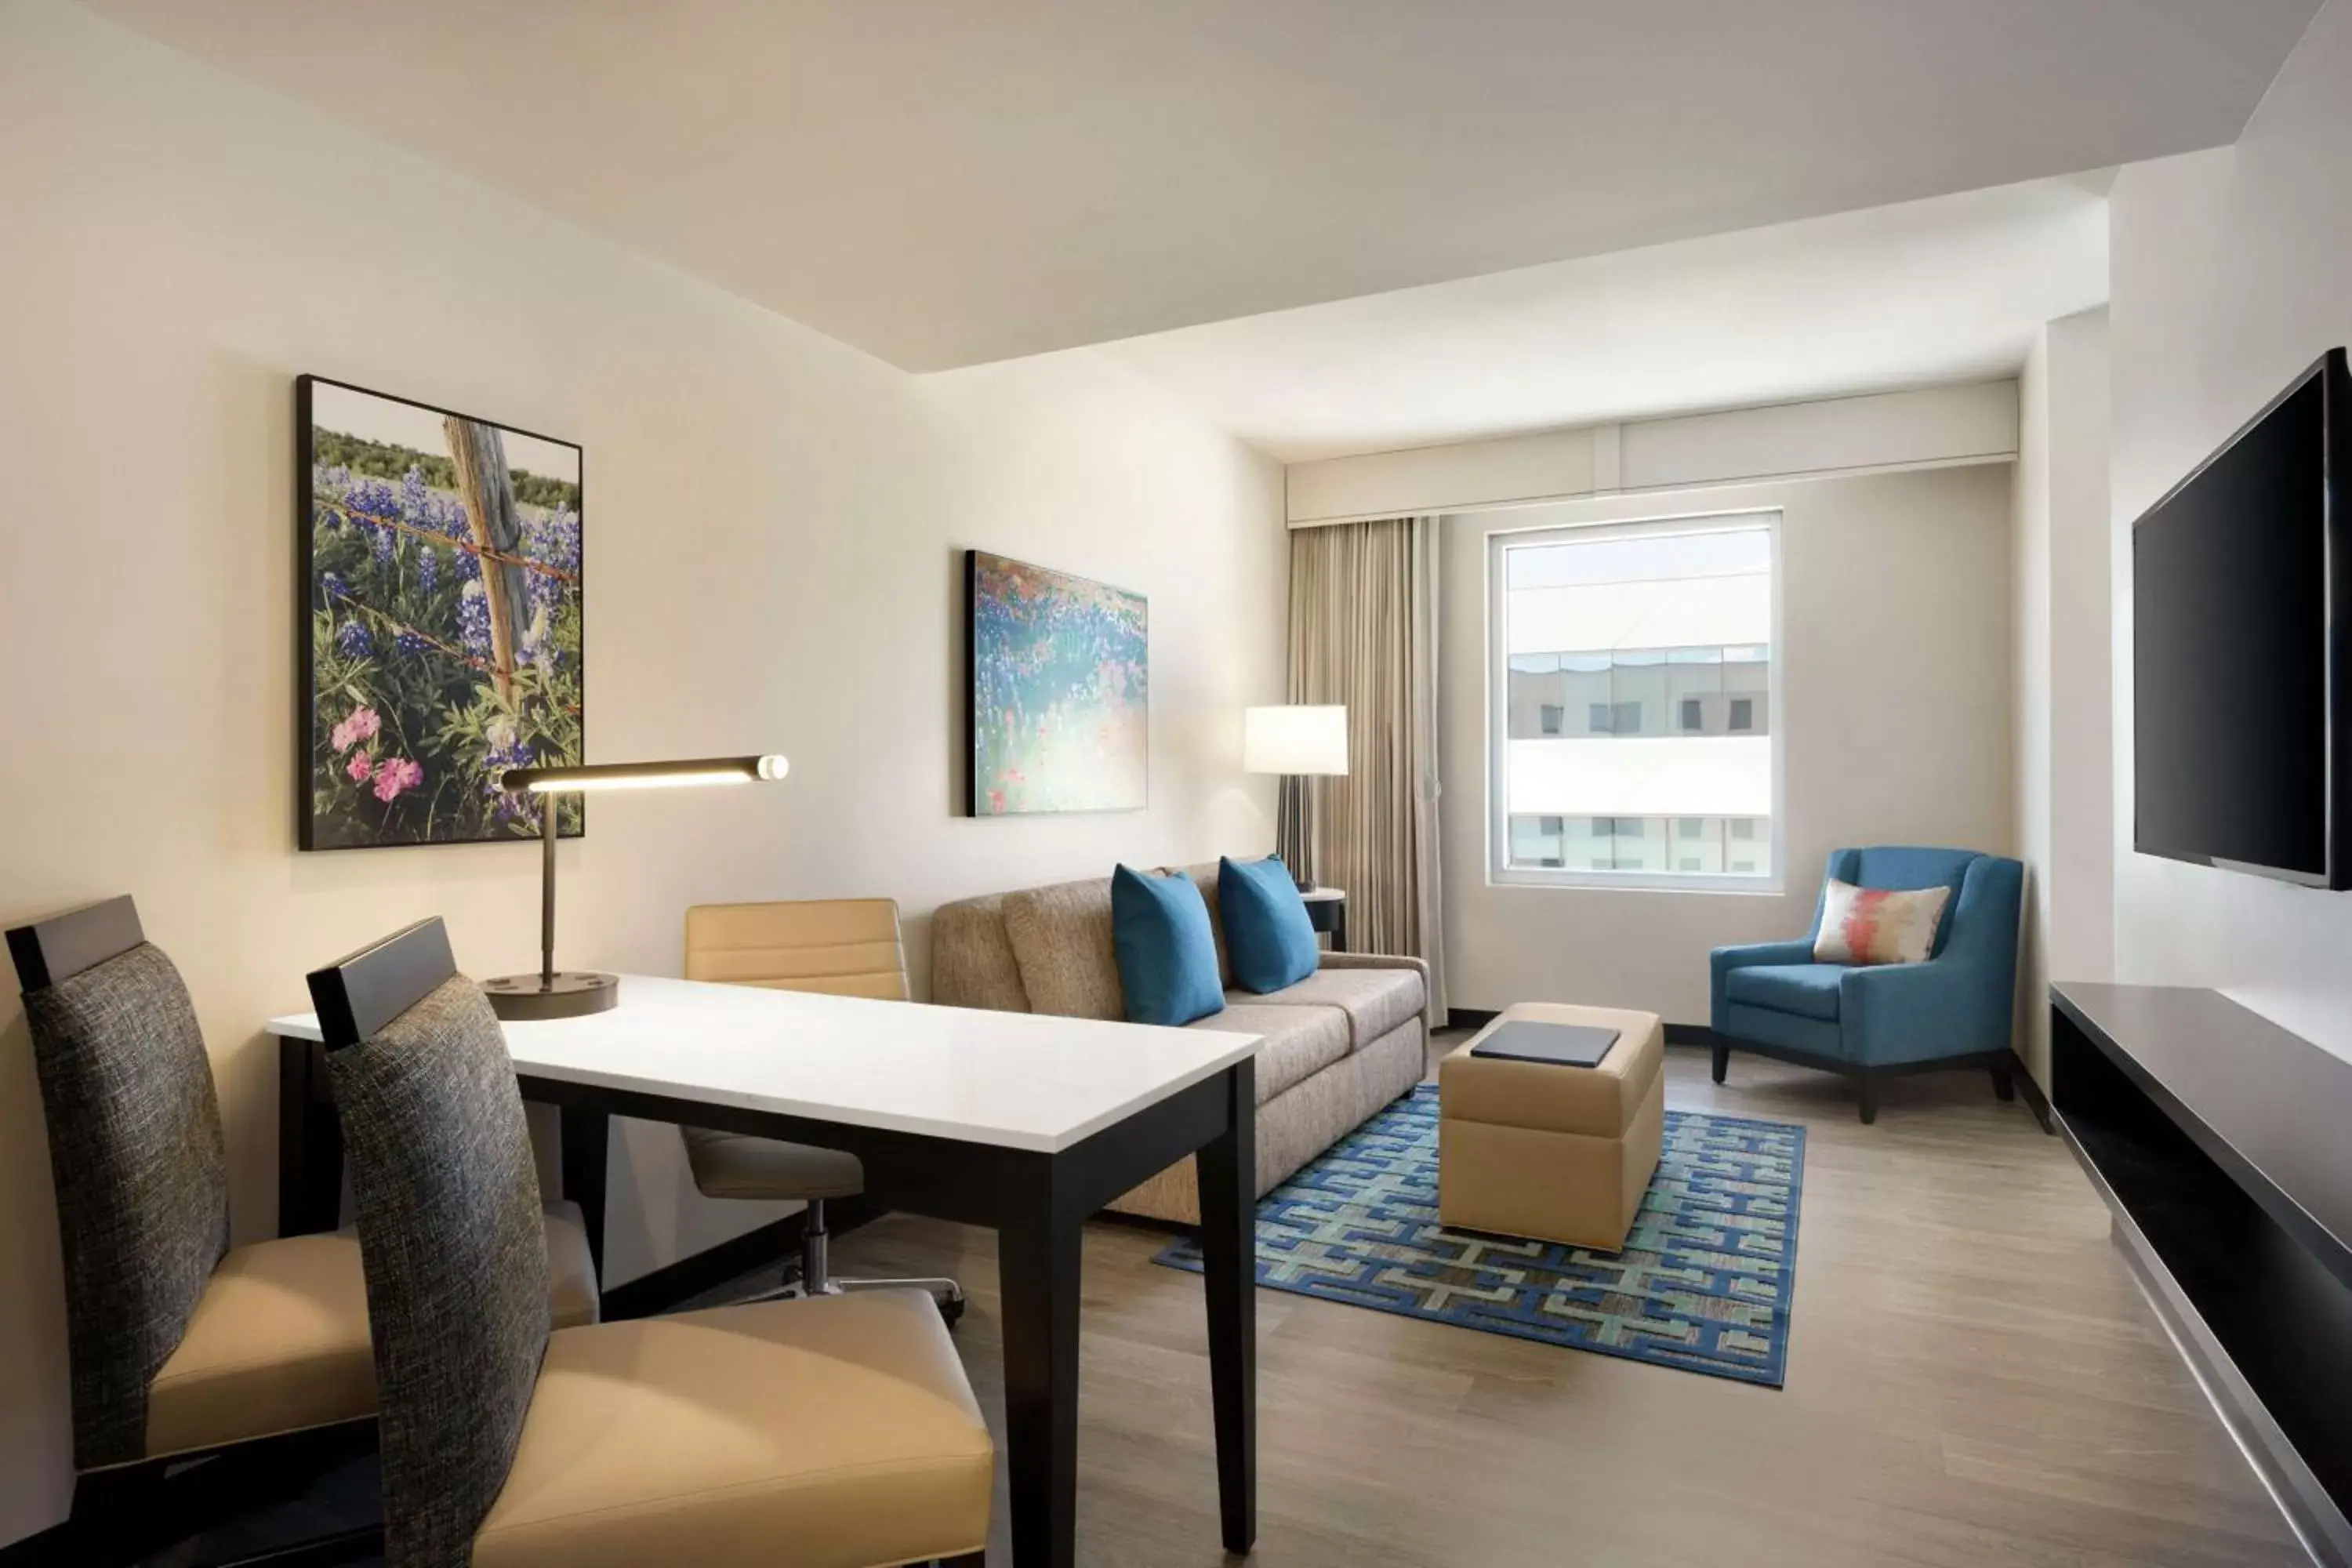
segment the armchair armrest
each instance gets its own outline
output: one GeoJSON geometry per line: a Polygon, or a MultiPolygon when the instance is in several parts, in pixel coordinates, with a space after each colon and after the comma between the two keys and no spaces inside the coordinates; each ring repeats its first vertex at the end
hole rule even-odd
{"type": "Polygon", "coordinates": [[[1733,970],[1746,967],[1802,964],[1814,963],[1813,942],[1808,938],[1768,943],[1718,947],[1712,950],[1710,957],[1712,973],[1718,978],[1733,970]]]}
{"type": "Polygon", "coordinates": [[[1924,963],[1854,967],[1841,976],[1840,1016],[1849,1055],[1858,1065],[1902,1063],[2005,1049],[2012,1043],[2012,1001],[2009,975],[1993,965],[1948,954],[1924,963]]]}
{"type": "Polygon", "coordinates": [[[1775,942],[1713,948],[1710,956],[1710,1026],[1718,1037],[1730,1035],[1725,979],[1732,971],[1748,967],[1803,964],[1814,962],[1811,938],[1775,942]]]}

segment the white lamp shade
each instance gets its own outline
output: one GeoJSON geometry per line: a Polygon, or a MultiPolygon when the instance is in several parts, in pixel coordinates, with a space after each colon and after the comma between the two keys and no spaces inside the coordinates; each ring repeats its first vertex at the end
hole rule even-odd
{"type": "Polygon", "coordinates": [[[1339,705],[1249,707],[1244,710],[1244,770],[1252,773],[1344,775],[1349,772],[1346,707],[1339,705]]]}

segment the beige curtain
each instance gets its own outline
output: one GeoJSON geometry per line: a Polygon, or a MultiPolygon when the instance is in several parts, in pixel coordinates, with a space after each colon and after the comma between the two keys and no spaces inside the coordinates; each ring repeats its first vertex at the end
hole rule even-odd
{"type": "Polygon", "coordinates": [[[1315,879],[1347,891],[1349,946],[1357,951],[1417,956],[1431,966],[1431,1019],[1442,1022],[1445,1011],[1440,904],[1436,700],[1438,519],[1421,517],[1300,529],[1292,532],[1287,675],[1289,701],[1347,707],[1350,771],[1346,776],[1316,778],[1307,785],[1307,839],[1297,865],[1315,879]]]}

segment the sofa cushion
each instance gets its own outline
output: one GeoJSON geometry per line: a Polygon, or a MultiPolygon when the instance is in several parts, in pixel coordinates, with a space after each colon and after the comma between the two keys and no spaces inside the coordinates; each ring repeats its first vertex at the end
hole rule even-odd
{"type": "Polygon", "coordinates": [[[1261,1105],[1349,1055],[1352,1048],[1348,1016],[1336,1006],[1272,1005],[1262,998],[1238,992],[1223,1011],[1192,1024],[1190,1027],[1260,1036],[1262,1042],[1255,1070],[1255,1100],[1261,1105]]]}
{"type": "Polygon", "coordinates": [[[1751,966],[1733,970],[1725,974],[1725,995],[1732,1002],[1832,1022],[1839,1017],[1841,980],[1847,968],[1841,964],[1811,963],[1806,964],[1751,966]]]}
{"type": "Polygon", "coordinates": [[[942,1005],[1018,1012],[1031,1011],[1018,964],[1006,932],[1003,895],[992,895],[944,904],[933,912],[930,929],[932,973],[931,999],[942,1005]]]}
{"type": "Polygon", "coordinates": [[[1003,921],[1030,1009],[1036,1013],[1117,1021],[1126,1017],[1118,965],[1108,879],[1046,885],[1003,895],[1003,921]]]}
{"type": "Polygon", "coordinates": [[[1213,939],[1205,905],[1195,885],[1184,874],[1144,874],[1122,865],[1116,868],[1111,884],[1116,955],[1129,1022],[1179,1026],[1224,1010],[1213,939]]]}
{"type": "Polygon", "coordinates": [[[1350,1049],[1360,1049],[1421,1014],[1426,1005],[1425,985],[1417,968],[1324,968],[1296,984],[1265,995],[1231,992],[1228,1004],[1335,1006],[1347,1015],[1350,1028],[1350,1049]]]}
{"type": "Polygon", "coordinates": [[[1222,914],[1231,954],[1233,984],[1254,994],[1269,994],[1296,984],[1317,972],[1318,956],[1317,934],[1289,868],[1276,858],[1238,862],[1230,858],[1222,860],[1216,903],[1222,914]]]}
{"type": "Polygon", "coordinates": [[[1162,867],[1164,872],[1181,872],[1189,877],[1201,892],[1209,914],[1217,951],[1221,988],[1230,987],[1234,983],[1230,953],[1219,903],[1218,884],[1219,864],[1212,862],[1181,867],[1162,867]]]}

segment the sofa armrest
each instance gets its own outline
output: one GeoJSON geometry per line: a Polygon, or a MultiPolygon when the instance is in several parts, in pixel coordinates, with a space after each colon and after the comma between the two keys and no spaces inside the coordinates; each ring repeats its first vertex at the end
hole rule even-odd
{"type": "Polygon", "coordinates": [[[1436,1016],[1436,999],[1433,995],[1428,963],[1419,957],[1325,951],[1318,952],[1318,966],[1327,969],[1391,969],[1411,971],[1420,977],[1423,996],[1422,1015],[1425,1027],[1433,1030],[1444,1026],[1444,1019],[1436,1016]]]}
{"type": "Polygon", "coordinates": [[[2006,977],[1989,965],[1953,959],[1949,954],[1928,962],[1854,967],[1840,977],[1840,1019],[1849,1058],[1858,1065],[1906,1063],[2010,1048],[2012,1033],[2011,998],[2006,977]]]}
{"type": "Polygon", "coordinates": [[[1363,969],[1390,968],[1412,970],[1422,976],[1426,990],[1429,973],[1427,963],[1419,957],[1324,951],[1318,953],[1318,967],[1332,969],[1363,969]]]}
{"type": "Polygon", "coordinates": [[[1710,1026],[1717,1037],[1729,1036],[1726,979],[1732,971],[1750,967],[1801,964],[1814,962],[1812,941],[1809,938],[1777,942],[1717,947],[1710,952],[1710,1026]]]}

